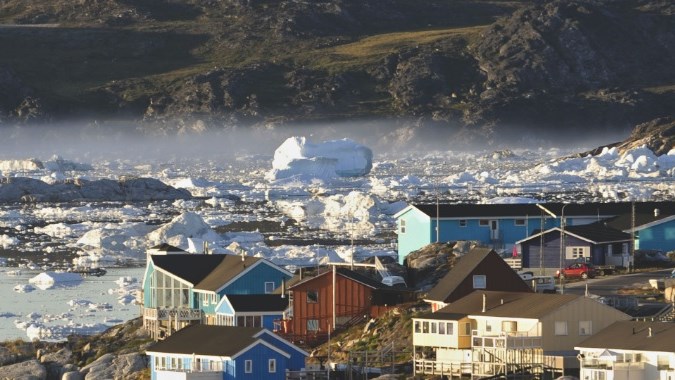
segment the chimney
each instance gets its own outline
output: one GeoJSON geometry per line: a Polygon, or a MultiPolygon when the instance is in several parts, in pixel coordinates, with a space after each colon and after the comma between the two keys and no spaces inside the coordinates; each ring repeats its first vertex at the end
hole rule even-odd
{"type": "Polygon", "coordinates": [[[245,260],[246,253],[242,248],[241,253],[241,261],[244,262],[245,260]]]}
{"type": "Polygon", "coordinates": [[[655,208],[654,211],[654,217],[659,217],[660,213],[660,210],[657,208],[655,208]]]}
{"type": "Polygon", "coordinates": [[[648,337],[652,337],[652,329],[650,326],[648,329],[648,337]]]}
{"type": "Polygon", "coordinates": [[[281,297],[282,299],[285,298],[285,286],[286,286],[285,282],[285,278],[282,278],[281,289],[281,297]]]}
{"type": "Polygon", "coordinates": [[[503,297],[501,300],[500,298],[500,304],[503,305],[504,303],[503,297]]]}
{"type": "Polygon", "coordinates": [[[483,313],[486,312],[486,296],[487,295],[483,294],[483,298],[482,311],[483,313]]]}

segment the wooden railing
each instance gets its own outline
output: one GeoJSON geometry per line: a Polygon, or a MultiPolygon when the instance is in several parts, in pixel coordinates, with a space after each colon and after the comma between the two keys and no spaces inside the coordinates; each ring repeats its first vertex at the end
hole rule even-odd
{"type": "Polygon", "coordinates": [[[433,375],[448,376],[450,377],[455,376],[459,377],[463,374],[471,374],[472,370],[472,363],[450,362],[440,362],[429,360],[417,359],[419,360],[415,360],[415,373],[420,374],[433,375]]]}
{"type": "Polygon", "coordinates": [[[184,308],[175,308],[171,309],[159,308],[143,308],[143,318],[149,320],[170,320],[187,321],[202,320],[202,311],[198,309],[184,308]]]}
{"type": "Polygon", "coordinates": [[[472,346],[475,347],[492,348],[511,349],[540,348],[542,345],[542,336],[527,336],[526,333],[503,333],[505,334],[492,336],[486,335],[476,335],[472,336],[472,346]]]}

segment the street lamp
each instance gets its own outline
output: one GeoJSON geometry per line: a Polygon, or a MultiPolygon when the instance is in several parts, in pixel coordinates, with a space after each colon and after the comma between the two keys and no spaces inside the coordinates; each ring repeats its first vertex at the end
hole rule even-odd
{"type": "Polygon", "coordinates": [[[561,221],[560,226],[561,224],[560,243],[560,274],[561,290],[561,294],[564,294],[564,282],[562,274],[563,259],[564,245],[564,236],[565,220],[564,215],[565,207],[570,204],[565,204],[562,206],[561,215],[561,221]]]}

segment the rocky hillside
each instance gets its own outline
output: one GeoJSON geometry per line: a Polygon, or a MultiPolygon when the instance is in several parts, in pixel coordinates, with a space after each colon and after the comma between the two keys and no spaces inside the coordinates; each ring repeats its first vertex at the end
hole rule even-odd
{"type": "Polygon", "coordinates": [[[675,99],[675,72],[670,68],[675,56],[675,6],[663,0],[582,0],[549,2],[481,0],[452,1],[368,0],[332,0],[305,2],[286,0],[107,0],[101,1],[7,0],[0,3],[0,50],[13,53],[0,55],[0,123],[8,124],[77,119],[127,120],[143,123],[148,129],[198,131],[232,125],[261,125],[269,127],[308,122],[382,118],[397,126],[412,127],[412,134],[401,133],[399,138],[441,128],[453,135],[467,138],[508,137],[521,130],[566,133],[571,129],[589,131],[623,130],[656,117],[672,116],[675,99]]]}
{"type": "Polygon", "coordinates": [[[134,380],[149,379],[150,375],[143,351],[153,342],[141,327],[142,321],[138,318],[112,328],[99,335],[91,336],[70,336],[66,342],[58,343],[30,342],[20,341],[0,343],[0,379],[50,380],[101,379],[115,379],[134,380]]]}

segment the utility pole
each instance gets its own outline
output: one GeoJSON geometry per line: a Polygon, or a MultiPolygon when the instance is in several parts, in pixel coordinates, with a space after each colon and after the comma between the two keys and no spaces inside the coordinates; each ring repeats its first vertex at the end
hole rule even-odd
{"type": "Polygon", "coordinates": [[[635,216],[635,203],[633,200],[631,203],[631,238],[630,255],[628,266],[630,272],[632,272],[634,267],[635,253],[635,216]]]}

